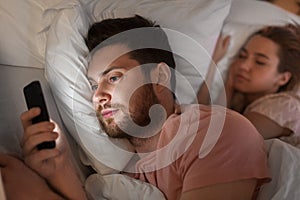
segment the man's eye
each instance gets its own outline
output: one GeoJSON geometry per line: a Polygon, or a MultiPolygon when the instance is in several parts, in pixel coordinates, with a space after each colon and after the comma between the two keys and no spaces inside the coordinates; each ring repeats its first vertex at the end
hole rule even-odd
{"type": "Polygon", "coordinates": [[[109,77],[109,82],[112,83],[113,83],[119,80],[121,78],[118,76],[113,76],[109,77]]]}
{"type": "Polygon", "coordinates": [[[92,91],[96,91],[98,89],[98,85],[94,84],[96,85],[91,85],[91,87],[92,91]]]}

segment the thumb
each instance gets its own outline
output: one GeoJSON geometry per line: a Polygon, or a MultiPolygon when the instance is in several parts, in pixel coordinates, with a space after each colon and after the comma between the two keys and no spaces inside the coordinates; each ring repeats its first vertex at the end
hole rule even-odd
{"type": "Polygon", "coordinates": [[[224,37],[223,41],[223,45],[226,50],[228,49],[230,43],[231,37],[232,36],[228,35],[224,37]]]}

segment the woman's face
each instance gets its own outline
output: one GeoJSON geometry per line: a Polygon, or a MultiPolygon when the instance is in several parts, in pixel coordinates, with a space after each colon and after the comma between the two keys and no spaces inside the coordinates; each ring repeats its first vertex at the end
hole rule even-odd
{"type": "Polygon", "coordinates": [[[259,35],[255,35],[250,39],[240,51],[235,60],[232,64],[231,69],[233,81],[233,85],[236,90],[249,95],[255,95],[259,97],[264,95],[277,92],[280,86],[286,83],[285,77],[284,73],[278,73],[278,66],[280,62],[278,55],[279,46],[271,40],[267,38],[263,37],[259,35]]]}

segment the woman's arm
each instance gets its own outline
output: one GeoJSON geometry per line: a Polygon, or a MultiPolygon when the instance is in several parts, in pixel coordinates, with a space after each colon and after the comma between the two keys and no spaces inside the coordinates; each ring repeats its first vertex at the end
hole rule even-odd
{"type": "Polygon", "coordinates": [[[210,104],[210,98],[209,91],[211,90],[212,84],[217,68],[216,63],[218,63],[223,57],[227,51],[230,41],[230,36],[224,36],[226,37],[219,36],[218,40],[217,41],[210,65],[207,72],[205,79],[200,87],[200,88],[197,94],[197,99],[199,104],[206,104],[206,105],[210,104]]]}
{"type": "Polygon", "coordinates": [[[292,132],[292,131],[286,128],[281,127],[281,126],[269,118],[263,115],[256,112],[249,112],[243,115],[249,119],[263,137],[265,139],[275,138],[278,137],[283,136],[287,136],[291,134],[292,132]]]}
{"type": "Polygon", "coordinates": [[[216,104],[225,106],[229,108],[231,108],[234,101],[235,97],[238,97],[235,92],[233,86],[233,81],[232,68],[230,65],[227,74],[227,76],[224,84],[224,88],[222,88],[218,97],[216,101],[216,104]]]}

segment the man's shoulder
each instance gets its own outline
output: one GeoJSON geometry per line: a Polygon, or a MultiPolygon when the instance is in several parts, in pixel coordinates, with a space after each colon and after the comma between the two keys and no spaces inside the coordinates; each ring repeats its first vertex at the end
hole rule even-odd
{"type": "Polygon", "coordinates": [[[259,136],[259,134],[251,122],[245,117],[239,113],[223,106],[214,105],[212,106],[193,104],[189,105],[185,105],[181,107],[181,113],[173,117],[175,121],[171,122],[172,126],[176,125],[180,132],[184,132],[184,137],[189,137],[190,135],[200,137],[202,137],[197,139],[201,142],[204,136],[208,136],[212,138],[216,138],[216,140],[228,138],[234,138],[229,140],[233,141],[240,141],[243,137],[243,135],[259,136]]]}
{"type": "Polygon", "coordinates": [[[174,118],[169,121],[168,125],[172,127],[176,124],[176,129],[184,130],[186,138],[187,136],[194,135],[197,131],[197,135],[212,135],[218,133],[218,137],[222,135],[226,135],[225,138],[235,137],[236,140],[238,140],[244,135],[249,135],[247,134],[255,135],[259,135],[253,124],[245,117],[239,113],[223,106],[213,105],[211,106],[207,105],[192,104],[181,106],[181,112],[171,117],[174,118]]]}
{"type": "Polygon", "coordinates": [[[233,110],[227,108],[223,106],[214,105],[210,106],[204,105],[191,105],[185,108],[186,113],[184,112],[189,119],[189,125],[188,125],[190,129],[194,127],[198,126],[197,137],[201,137],[200,141],[207,142],[207,138],[215,139],[209,143],[217,143],[218,141],[222,141],[221,143],[225,144],[224,140],[231,145],[234,143],[244,143],[246,137],[250,140],[256,141],[260,141],[262,140],[261,136],[254,126],[246,117],[239,113],[233,110]],[[196,116],[199,115],[198,119],[196,116]]]}
{"type": "Polygon", "coordinates": [[[223,119],[237,121],[248,121],[243,115],[235,111],[219,105],[209,105],[195,104],[192,104],[188,105],[183,105],[181,108],[181,115],[185,115],[191,117],[195,115],[199,115],[200,116],[199,120],[202,120],[208,118],[214,119],[218,119],[219,120],[223,118],[223,119]]]}

